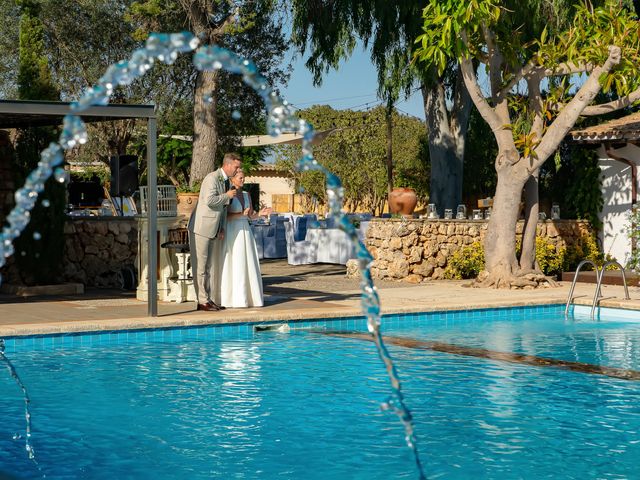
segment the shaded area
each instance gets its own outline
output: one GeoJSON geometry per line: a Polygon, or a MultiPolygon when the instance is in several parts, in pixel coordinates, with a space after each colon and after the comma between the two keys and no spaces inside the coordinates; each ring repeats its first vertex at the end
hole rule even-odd
{"type": "MultiPolygon", "coordinates": [[[[384,344],[422,350],[429,350],[444,353],[481,358],[511,363],[540,367],[549,367],[589,374],[597,374],[619,379],[636,381],[640,380],[640,371],[630,370],[562,360],[508,352],[500,352],[481,348],[471,347],[432,341],[425,341],[402,337],[383,336],[384,344]]],[[[361,340],[374,341],[370,334],[357,332],[345,332],[317,331],[320,333],[331,336],[361,340]]]]}

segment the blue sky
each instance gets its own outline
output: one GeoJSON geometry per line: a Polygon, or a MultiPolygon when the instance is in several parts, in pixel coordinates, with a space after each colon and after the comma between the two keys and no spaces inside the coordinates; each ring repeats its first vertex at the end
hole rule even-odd
{"type": "MultiPolygon", "coordinates": [[[[312,76],[304,64],[307,57],[298,57],[293,60],[293,71],[288,86],[282,90],[283,97],[292,104],[300,108],[307,108],[316,104],[327,104],[337,109],[365,110],[380,104],[376,95],[377,87],[377,73],[369,58],[369,54],[360,48],[356,48],[348,61],[343,61],[338,71],[332,70],[323,77],[323,81],[320,87],[313,87],[312,76]]],[[[400,101],[396,106],[403,112],[424,119],[424,110],[422,104],[422,96],[420,91],[415,91],[408,101],[400,101]]],[[[293,57],[289,53],[287,62],[293,57]]]]}

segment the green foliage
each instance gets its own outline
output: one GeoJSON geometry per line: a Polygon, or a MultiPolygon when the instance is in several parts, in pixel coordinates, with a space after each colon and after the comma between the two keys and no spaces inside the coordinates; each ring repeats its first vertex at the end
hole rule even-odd
{"type": "Polygon", "coordinates": [[[461,248],[452,254],[448,261],[444,274],[444,278],[451,279],[463,279],[476,278],[483,269],[485,264],[484,251],[482,243],[478,241],[461,248]]]}
{"type": "MultiPolygon", "coordinates": [[[[58,283],[61,278],[64,243],[65,204],[66,192],[66,187],[51,178],[46,182],[44,191],[39,194],[39,201],[31,212],[30,222],[21,235],[15,242],[15,257],[19,272],[23,282],[28,285],[58,283]],[[48,200],[50,206],[45,206],[41,203],[44,199],[48,200]]],[[[41,127],[20,131],[16,148],[16,183],[21,186],[29,172],[33,170],[39,160],[39,154],[56,136],[52,129],[41,127]]]]}
{"type": "Polygon", "coordinates": [[[558,248],[546,239],[541,237],[536,237],[536,261],[542,272],[546,275],[557,275],[561,273],[565,264],[566,248],[562,247],[558,248]]]}
{"type": "Polygon", "coordinates": [[[423,33],[416,38],[415,42],[420,45],[414,57],[424,62],[426,69],[436,69],[438,75],[442,75],[451,59],[475,53],[479,55],[480,51],[474,49],[475,42],[470,38],[467,45],[463,42],[462,34],[472,37],[480,38],[482,25],[490,28],[495,25],[501,14],[500,2],[492,0],[453,0],[437,1],[431,0],[423,10],[422,15],[424,20],[423,33]]]}
{"type": "MultiPolygon", "coordinates": [[[[254,61],[258,70],[273,86],[286,83],[289,73],[281,60],[287,48],[283,33],[283,23],[276,17],[273,0],[250,0],[235,2],[220,0],[205,2],[182,2],[175,0],[160,2],[153,0],[141,0],[132,3],[126,14],[126,18],[135,29],[134,38],[143,38],[151,31],[172,31],[185,29],[185,24],[206,43],[216,43],[254,61]]],[[[211,89],[210,93],[216,100],[216,120],[206,127],[215,130],[205,147],[203,137],[195,137],[189,180],[192,185],[207,170],[220,163],[223,156],[226,152],[239,150],[239,136],[263,133],[265,126],[264,104],[259,95],[243,83],[240,76],[223,71],[219,71],[205,78],[190,65],[185,65],[183,71],[188,75],[182,79],[181,85],[189,86],[180,93],[174,93],[173,100],[193,95],[193,84],[211,89]],[[211,159],[210,151],[215,155],[211,159]]],[[[266,155],[264,149],[241,151],[247,165],[254,165],[266,155]]],[[[191,118],[202,128],[202,114],[191,118]]],[[[191,103],[197,109],[198,104],[191,103]]]]}
{"type": "Polygon", "coordinates": [[[625,268],[630,268],[637,272],[640,271],[640,209],[636,208],[629,216],[627,228],[627,232],[631,241],[632,249],[631,256],[625,268]]]}
{"type": "Polygon", "coordinates": [[[19,25],[20,11],[14,0],[0,0],[0,28],[0,49],[3,53],[3,60],[0,64],[0,98],[17,98],[17,77],[16,73],[18,69],[19,53],[15,46],[19,44],[19,25]]]}
{"type": "MultiPolygon", "coordinates": [[[[381,106],[369,112],[338,111],[326,106],[317,106],[300,111],[300,115],[312,123],[317,131],[338,129],[315,146],[314,155],[318,162],[340,177],[343,183],[346,207],[350,210],[362,209],[380,213],[387,200],[386,147],[386,134],[385,109],[381,106]]],[[[414,188],[420,198],[425,199],[427,195],[426,165],[424,151],[424,126],[418,119],[394,113],[393,118],[393,141],[395,186],[414,188]]],[[[275,149],[278,165],[292,172],[298,188],[312,201],[316,199],[320,204],[325,204],[325,176],[317,171],[305,172],[295,172],[294,167],[301,155],[301,148],[297,146],[282,146],[275,149]]]]}
{"type": "MultiPolygon", "coordinates": [[[[17,265],[23,282],[27,284],[36,284],[57,283],[61,276],[64,245],[65,199],[65,187],[51,179],[45,183],[45,189],[39,196],[40,201],[31,212],[31,219],[29,224],[15,243],[17,265]],[[50,202],[49,206],[41,205],[44,198],[50,202]]],[[[39,11],[37,2],[23,1],[21,7],[18,90],[21,99],[36,100],[56,100],[58,96],[57,90],[52,83],[43,41],[43,25],[38,17],[39,11]]],[[[37,165],[40,159],[39,153],[57,136],[54,129],[43,127],[21,130],[18,135],[16,151],[16,176],[17,184],[23,184],[26,177],[37,165]]]]}
{"type": "Polygon", "coordinates": [[[480,115],[477,109],[473,108],[470,117],[470,121],[467,136],[464,160],[463,183],[462,191],[467,203],[478,198],[492,197],[495,191],[497,179],[494,163],[498,152],[497,143],[489,127],[480,115]]]}
{"type": "Polygon", "coordinates": [[[573,271],[581,261],[587,259],[593,261],[598,266],[602,265],[605,260],[605,257],[598,247],[595,235],[587,234],[582,233],[574,243],[567,247],[563,269],[566,271],[573,271]]]}
{"type": "MultiPolygon", "coordinates": [[[[566,270],[569,263],[573,261],[574,256],[586,253],[592,254],[590,250],[592,237],[586,237],[579,242],[576,248],[558,248],[546,238],[536,236],[536,261],[544,275],[557,275],[566,270]]],[[[443,277],[450,279],[463,279],[476,278],[484,268],[485,264],[484,249],[481,242],[475,242],[456,251],[449,259],[443,277]]],[[[518,238],[516,250],[520,250],[521,242],[518,238]]]]}
{"type": "Polygon", "coordinates": [[[603,202],[601,187],[601,171],[598,165],[598,156],[595,150],[591,150],[580,146],[561,146],[559,160],[556,164],[547,163],[540,169],[540,198],[547,198],[559,204],[563,218],[587,220],[594,228],[598,229],[602,226],[598,215],[602,208],[603,202]]]}
{"type": "Polygon", "coordinates": [[[100,183],[100,185],[106,185],[110,180],[110,169],[105,166],[97,166],[90,165],[86,166],[83,166],[81,170],[75,171],[71,173],[71,181],[96,181],[100,183]]]}
{"type": "Polygon", "coordinates": [[[19,99],[57,100],[59,95],[52,81],[47,58],[45,54],[44,35],[44,28],[39,16],[38,2],[23,1],[20,22],[19,48],[18,89],[19,99]]]}

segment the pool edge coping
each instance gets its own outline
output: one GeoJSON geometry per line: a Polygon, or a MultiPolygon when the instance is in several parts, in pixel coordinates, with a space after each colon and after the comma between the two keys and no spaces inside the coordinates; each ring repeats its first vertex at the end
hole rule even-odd
{"type": "MultiPolygon", "coordinates": [[[[299,311],[258,314],[234,314],[219,319],[218,314],[205,315],[194,312],[156,317],[137,317],[65,322],[61,321],[53,323],[44,322],[36,323],[7,325],[0,327],[0,338],[12,338],[39,335],[45,335],[105,333],[109,332],[192,327],[223,326],[242,324],[258,324],[280,322],[299,322],[332,319],[364,317],[362,309],[350,307],[334,308],[321,311],[299,311]]],[[[382,309],[382,316],[441,312],[454,312],[475,311],[498,308],[508,308],[565,305],[555,299],[540,301],[498,301],[468,306],[406,307],[382,309]]]]}

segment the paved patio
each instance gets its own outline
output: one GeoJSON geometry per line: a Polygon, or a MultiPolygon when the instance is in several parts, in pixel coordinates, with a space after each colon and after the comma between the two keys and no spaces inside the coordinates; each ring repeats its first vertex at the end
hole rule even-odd
{"type": "MultiPolygon", "coordinates": [[[[203,312],[195,310],[195,303],[159,303],[159,317],[152,318],[146,317],[147,305],[135,299],[135,293],[110,290],[90,290],[81,295],[46,297],[19,297],[0,294],[0,336],[145,328],[279,320],[306,319],[361,315],[359,281],[345,278],[345,267],[338,265],[315,265],[289,266],[284,259],[262,263],[266,306],[258,309],[228,309],[222,312],[203,312]]],[[[468,309],[543,304],[565,304],[570,286],[569,282],[561,282],[558,288],[531,290],[504,290],[469,288],[469,281],[433,281],[416,285],[392,282],[381,282],[377,284],[384,314],[407,312],[468,309]]],[[[624,300],[623,286],[604,285],[601,305],[640,310],[640,287],[629,287],[631,300],[624,300]]],[[[576,304],[591,305],[595,288],[594,284],[578,283],[574,294],[576,304]]]]}

